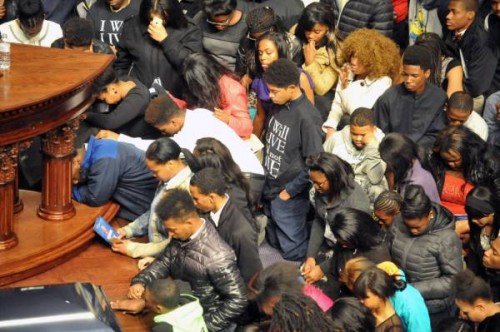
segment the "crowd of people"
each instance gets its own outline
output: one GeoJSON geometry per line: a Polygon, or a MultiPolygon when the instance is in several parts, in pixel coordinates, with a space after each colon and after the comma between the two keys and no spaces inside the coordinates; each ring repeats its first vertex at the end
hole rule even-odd
{"type": "MultiPolygon", "coordinates": [[[[70,52],[111,54],[116,60],[93,84],[94,101],[78,131],[72,163],[73,199],[96,207],[112,199],[121,205],[118,216],[130,222],[116,231],[119,235],[111,250],[138,259],[139,273],[132,280],[127,299],[111,303],[116,310],[155,312],[153,331],[409,331],[500,331],[500,269],[500,0],[310,0],[90,0],[84,1],[0,0],[0,34],[3,41],[64,49],[70,52]],[[263,260],[261,248],[270,246],[281,254],[277,262],[263,260]]],[[[36,163],[36,151],[25,151],[24,163],[36,163]]],[[[34,174],[20,174],[34,183],[34,174]]]]}

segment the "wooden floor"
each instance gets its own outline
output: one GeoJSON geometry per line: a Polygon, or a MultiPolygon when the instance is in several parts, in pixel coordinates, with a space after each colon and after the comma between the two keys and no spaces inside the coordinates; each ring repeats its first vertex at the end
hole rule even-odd
{"type": "MultiPolygon", "coordinates": [[[[30,278],[9,285],[2,288],[13,287],[79,282],[91,282],[102,287],[109,300],[125,299],[130,283],[131,278],[137,274],[138,270],[134,259],[112,252],[110,248],[103,242],[96,238],[89,247],[75,257],[64,263],[48,271],[30,278]]],[[[126,315],[120,312],[116,312],[119,322],[124,332],[138,332],[149,331],[150,327],[151,317],[126,315]]],[[[114,222],[122,223],[120,220],[114,222]]]]}
{"type": "Polygon", "coordinates": [[[0,251],[0,286],[7,285],[43,272],[66,261],[77,254],[91,242],[95,235],[93,228],[96,217],[101,216],[107,220],[112,220],[120,208],[116,203],[109,202],[99,207],[93,207],[73,201],[76,215],[70,219],[63,221],[48,221],[39,217],[37,213],[41,200],[41,194],[37,192],[21,190],[20,195],[24,204],[23,210],[13,216],[13,230],[19,240],[17,245],[6,250],[0,251]]]}

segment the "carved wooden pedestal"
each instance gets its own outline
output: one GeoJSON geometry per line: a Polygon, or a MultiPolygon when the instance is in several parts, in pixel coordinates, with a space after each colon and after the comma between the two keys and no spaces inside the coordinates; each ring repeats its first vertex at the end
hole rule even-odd
{"type": "Polygon", "coordinates": [[[79,117],[58,128],[42,136],[43,168],[42,201],[37,213],[39,217],[46,220],[53,221],[61,221],[66,220],[74,216],[76,212],[72,203],[71,186],[71,160],[74,150],[73,144],[76,131],[79,125],[79,117]]]}

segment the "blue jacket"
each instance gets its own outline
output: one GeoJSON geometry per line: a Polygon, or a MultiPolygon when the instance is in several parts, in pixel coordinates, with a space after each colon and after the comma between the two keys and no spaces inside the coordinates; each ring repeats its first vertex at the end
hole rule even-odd
{"type": "MultiPolygon", "coordinates": [[[[417,289],[409,284],[407,284],[406,288],[402,290],[397,290],[394,295],[389,298],[390,302],[403,324],[406,332],[431,332],[431,327],[429,314],[423,297],[417,289]]],[[[407,281],[403,271],[400,269],[400,279],[407,281]]]]}
{"type": "Polygon", "coordinates": [[[109,140],[98,140],[91,136],[89,141],[81,169],[87,175],[84,183],[72,187],[73,198],[79,202],[94,206],[100,206],[110,200],[117,202],[121,207],[118,216],[129,220],[133,220],[148,210],[154,195],[158,182],[153,176],[145,164],[145,153],[130,144],[109,140]]]}

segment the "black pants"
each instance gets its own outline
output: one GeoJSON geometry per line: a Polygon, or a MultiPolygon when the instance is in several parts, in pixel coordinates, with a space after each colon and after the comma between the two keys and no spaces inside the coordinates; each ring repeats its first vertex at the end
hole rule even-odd
{"type": "Polygon", "coordinates": [[[250,193],[253,207],[260,205],[261,199],[262,194],[265,182],[265,176],[263,175],[251,173],[244,173],[245,177],[249,180],[250,186],[250,193]]]}

